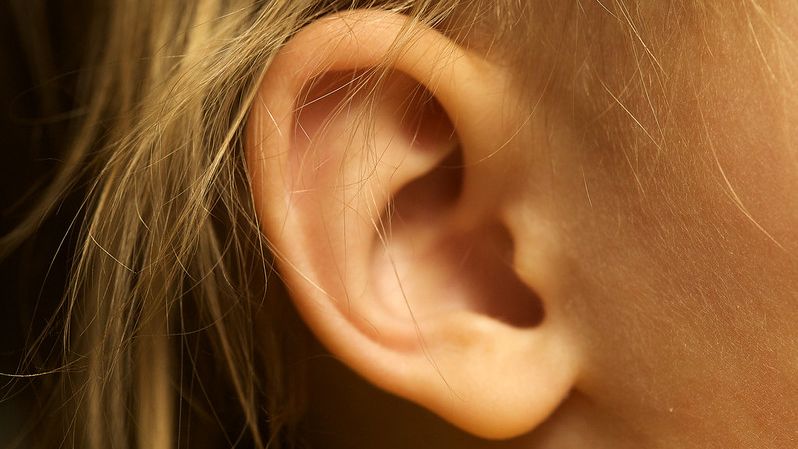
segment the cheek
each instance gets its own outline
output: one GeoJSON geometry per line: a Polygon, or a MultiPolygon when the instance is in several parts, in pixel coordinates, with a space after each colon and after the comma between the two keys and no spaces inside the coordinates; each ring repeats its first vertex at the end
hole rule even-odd
{"type": "Polygon", "coordinates": [[[700,88],[671,103],[666,121],[646,123],[645,133],[629,116],[645,117],[646,103],[630,100],[625,109],[606,114],[606,120],[580,132],[549,133],[550,155],[557,174],[552,175],[553,209],[561,224],[572,282],[569,294],[573,305],[575,325],[582,330],[591,363],[581,388],[623,418],[629,426],[656,439],[666,434],[714,447],[724,441],[731,447],[762,444],[762,431],[775,447],[786,447],[788,431],[798,425],[792,405],[798,401],[797,341],[798,293],[798,162],[795,145],[795,91],[789,96],[761,78],[761,74],[721,63],[702,79],[700,88]],[[728,422],[741,423],[735,430],[728,430],[728,422]]]}

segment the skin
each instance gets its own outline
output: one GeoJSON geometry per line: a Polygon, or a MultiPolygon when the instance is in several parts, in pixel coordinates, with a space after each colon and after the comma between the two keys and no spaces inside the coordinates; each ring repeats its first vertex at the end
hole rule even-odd
{"type": "MultiPolygon", "coordinates": [[[[735,9],[722,19],[712,15],[698,25],[683,24],[683,33],[644,57],[645,49],[597,8],[587,7],[586,35],[593,33],[590,47],[574,32],[561,42],[560,53],[548,53],[532,31],[524,54],[505,53],[498,64],[513,73],[507,98],[524,98],[516,113],[503,116],[517,132],[508,147],[505,205],[516,212],[512,227],[516,253],[535,242],[536,223],[546,223],[555,243],[547,258],[556,269],[547,272],[545,304],[557,303],[558,318],[574,337],[568,350],[580,355],[579,371],[570,394],[543,423],[519,437],[498,441],[475,438],[420,407],[371,386],[332,357],[310,357],[305,366],[310,374],[309,438],[317,447],[544,448],[781,448],[798,445],[798,325],[798,235],[797,168],[798,114],[798,61],[793,42],[798,41],[798,7],[781,2],[765,15],[735,9]],[[531,60],[543,67],[559,61],[556,71],[539,73],[529,70],[531,60]],[[561,52],[575,57],[562,63],[561,52]]],[[[673,25],[667,7],[642,5],[638,13],[653,20],[640,39],[666,34],[673,25]]],[[[526,18],[528,30],[550,26],[532,13],[526,18]]]]}

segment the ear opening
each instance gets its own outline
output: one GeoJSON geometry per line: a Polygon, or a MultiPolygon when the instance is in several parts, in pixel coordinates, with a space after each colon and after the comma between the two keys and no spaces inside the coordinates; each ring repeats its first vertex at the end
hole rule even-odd
{"type": "Polygon", "coordinates": [[[544,307],[540,296],[518,276],[515,267],[515,245],[508,229],[501,223],[486,224],[477,229],[464,231],[449,223],[460,200],[463,189],[463,155],[459,147],[432,170],[409,183],[396,193],[380,219],[378,232],[382,232],[380,244],[373,247],[374,268],[383,272],[375,275],[381,282],[381,288],[399,289],[409,313],[418,320],[434,319],[435,313],[448,313],[458,309],[465,309],[516,328],[531,328],[541,325],[544,319],[544,307]],[[434,299],[418,301],[428,292],[439,292],[434,299]],[[394,279],[386,279],[393,273],[394,279]],[[440,298],[448,293],[449,298],[440,298]]]}

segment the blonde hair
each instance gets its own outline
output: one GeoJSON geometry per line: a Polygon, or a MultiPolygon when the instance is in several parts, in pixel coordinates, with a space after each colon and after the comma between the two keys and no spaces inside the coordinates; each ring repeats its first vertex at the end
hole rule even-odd
{"type": "MultiPolygon", "coordinates": [[[[324,15],[353,8],[379,8],[406,14],[434,27],[451,19],[459,2],[423,0],[351,1],[285,0],[267,2],[206,0],[202,1],[111,2],[94,12],[82,92],[87,110],[69,145],[59,172],[26,221],[0,241],[0,250],[6,253],[30,234],[66,191],[84,178],[91,182],[82,209],[85,214],[68,290],[60,309],[64,322],[60,394],[53,405],[63,422],[52,429],[43,446],[172,448],[189,444],[182,432],[190,414],[213,415],[213,389],[205,383],[221,374],[197,353],[199,341],[210,343],[215,358],[224,362],[224,381],[237,398],[246,431],[256,447],[291,446],[302,393],[300,373],[290,373],[285,360],[301,349],[302,333],[298,331],[271,270],[269,253],[253,214],[242,150],[242,128],[261,77],[279,48],[303,26],[324,15]],[[263,315],[270,326],[254,335],[254,314],[263,315]],[[185,409],[182,404],[210,403],[206,412],[185,409]],[[196,381],[198,394],[183,390],[196,381]]],[[[231,447],[244,432],[225,435],[231,447]]]]}
{"type": "MultiPolygon", "coordinates": [[[[77,181],[90,180],[79,247],[61,313],[64,317],[64,354],[59,412],[63,422],[43,446],[63,444],[94,448],[171,448],[188,444],[180,432],[193,412],[180,404],[214,400],[193,398],[186,384],[205,381],[220,374],[199,360],[198,342],[210,342],[214,358],[224,362],[224,381],[236,395],[246,429],[256,447],[293,446],[302,404],[301,373],[293,372],[289,361],[301,347],[302,336],[271,270],[269,252],[253,213],[242,149],[242,127],[264,71],[284,43],[303,26],[324,15],[352,8],[380,8],[406,14],[456,37],[493,31],[476,23],[524,25],[515,15],[549,14],[564,20],[553,20],[541,30],[526,30],[529,39],[553,46],[535,60],[535,67],[555,67],[574,76],[560,92],[598,86],[599,96],[589,109],[567,113],[595,117],[594,123],[615,115],[617,126],[586,138],[636,149],[653,144],[663,149],[683,136],[650,133],[661,125],[657,119],[673,111],[667,100],[677,73],[674,69],[663,82],[663,58],[676,62],[688,38],[677,36],[652,46],[649,39],[659,28],[636,17],[621,0],[591,32],[616,37],[598,50],[634,55],[636,67],[630,82],[622,84],[629,73],[599,63],[580,51],[585,38],[569,31],[580,25],[568,20],[578,7],[532,6],[521,0],[507,2],[442,0],[356,0],[186,1],[110,2],[94,16],[82,93],[88,109],[69,146],[61,170],[27,220],[0,241],[0,253],[5,253],[33,232],[37,224],[77,181]],[[254,314],[262,315],[270,326],[254,335],[254,314]],[[563,35],[578,37],[559,43],[575,51],[561,55],[555,45],[563,35]],[[579,63],[590,68],[576,83],[579,63]],[[631,92],[646,102],[627,104],[631,92]],[[672,45],[667,54],[654,52],[672,45]]],[[[670,12],[679,29],[699,35],[701,25],[724,15],[708,2],[671,2],[680,6],[670,12]]],[[[506,30],[500,30],[482,45],[487,52],[506,30]]],[[[199,396],[214,395],[198,384],[199,396]]]]}

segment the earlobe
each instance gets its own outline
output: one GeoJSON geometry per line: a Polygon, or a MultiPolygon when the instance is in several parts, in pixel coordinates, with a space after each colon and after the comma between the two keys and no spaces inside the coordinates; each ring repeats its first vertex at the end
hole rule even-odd
{"type": "Polygon", "coordinates": [[[520,235],[506,217],[513,212],[504,192],[507,168],[514,163],[512,151],[501,151],[518,112],[505,97],[509,76],[439,33],[395,14],[373,11],[357,11],[320,20],[299,32],[282,50],[267,71],[251,111],[247,132],[247,159],[257,213],[284,280],[303,319],[326,347],[361,375],[382,388],[426,407],[465,430],[484,437],[507,438],[531,430],[545,419],[569,393],[578,373],[579,357],[553,298],[540,280],[550,277],[544,262],[534,265],[542,271],[519,273],[516,246],[520,235]]]}

